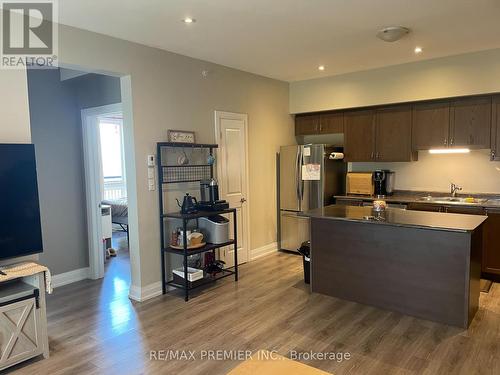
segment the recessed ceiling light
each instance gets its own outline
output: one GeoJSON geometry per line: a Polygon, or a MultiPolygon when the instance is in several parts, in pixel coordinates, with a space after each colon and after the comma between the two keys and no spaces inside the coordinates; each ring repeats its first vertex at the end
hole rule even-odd
{"type": "Polygon", "coordinates": [[[325,66],[324,65],[320,65],[319,67],[318,65],[318,70],[323,71],[325,70],[325,66]]]}
{"type": "Polygon", "coordinates": [[[183,22],[187,24],[190,24],[196,22],[196,20],[192,18],[188,17],[187,17],[183,19],[183,22]]]}
{"type": "Polygon", "coordinates": [[[417,46],[414,50],[415,54],[419,54],[423,52],[423,49],[422,48],[417,46]]]}
{"type": "Polygon", "coordinates": [[[470,151],[469,149],[465,148],[455,148],[457,149],[451,148],[447,148],[449,149],[433,149],[429,150],[429,153],[432,154],[452,154],[465,153],[469,153],[470,151]]]}

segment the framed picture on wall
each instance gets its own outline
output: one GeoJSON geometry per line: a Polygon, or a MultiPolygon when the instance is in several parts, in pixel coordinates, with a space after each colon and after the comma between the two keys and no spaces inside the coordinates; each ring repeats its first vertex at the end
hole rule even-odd
{"type": "Polygon", "coordinates": [[[182,143],[195,143],[196,139],[195,138],[195,132],[191,131],[175,130],[168,130],[168,140],[169,142],[182,143]]]}

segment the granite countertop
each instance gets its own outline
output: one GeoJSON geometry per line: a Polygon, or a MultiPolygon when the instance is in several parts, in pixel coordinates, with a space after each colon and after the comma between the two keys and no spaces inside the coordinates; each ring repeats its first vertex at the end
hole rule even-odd
{"type": "Polygon", "coordinates": [[[500,195],[492,194],[457,194],[457,198],[461,198],[472,197],[480,199],[481,201],[472,203],[468,202],[442,201],[436,201],[425,199],[430,196],[435,198],[442,197],[450,198],[450,194],[441,192],[430,192],[408,191],[395,191],[394,195],[388,196],[384,198],[377,198],[373,196],[363,195],[338,195],[333,197],[336,198],[371,201],[381,199],[389,203],[419,203],[432,204],[441,206],[445,205],[456,206],[465,206],[491,208],[495,208],[500,209],[500,195]]]}
{"type": "Polygon", "coordinates": [[[386,225],[406,227],[416,227],[418,228],[462,232],[472,232],[484,222],[488,216],[478,215],[457,214],[420,211],[413,211],[396,208],[388,208],[383,212],[379,213],[374,211],[371,207],[350,206],[342,205],[332,205],[312,210],[306,212],[302,215],[307,217],[324,219],[367,223],[377,225],[386,225]]]}

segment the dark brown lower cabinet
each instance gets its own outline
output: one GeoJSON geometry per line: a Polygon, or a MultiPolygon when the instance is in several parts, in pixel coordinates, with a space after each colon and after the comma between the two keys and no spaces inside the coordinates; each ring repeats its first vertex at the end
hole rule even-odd
{"type": "Polygon", "coordinates": [[[423,211],[438,212],[442,212],[443,208],[442,206],[437,205],[433,204],[419,203],[409,202],[407,208],[409,210],[423,211]]]}
{"type": "Polygon", "coordinates": [[[500,209],[485,209],[481,207],[459,207],[455,206],[453,207],[445,207],[446,212],[453,213],[480,215],[487,215],[488,218],[483,225],[483,240],[482,263],[482,272],[485,273],[500,275],[500,209]]]}
{"type": "Polygon", "coordinates": [[[363,200],[353,199],[348,199],[336,198],[335,203],[335,204],[339,205],[358,206],[363,206],[363,200]]]}
{"type": "Polygon", "coordinates": [[[493,210],[487,209],[488,218],[484,224],[483,241],[483,253],[482,272],[489,273],[500,275],[500,210],[498,209],[493,210]]]}
{"type": "Polygon", "coordinates": [[[477,215],[487,215],[488,219],[483,223],[483,238],[482,261],[482,272],[484,273],[500,275],[500,209],[485,209],[481,207],[453,206],[443,206],[431,204],[419,203],[408,203],[408,209],[413,210],[441,212],[477,215]]]}
{"type": "Polygon", "coordinates": [[[465,214],[476,215],[485,215],[486,213],[484,208],[483,207],[479,207],[465,206],[466,207],[460,206],[448,206],[444,207],[444,212],[451,213],[465,214]]]}

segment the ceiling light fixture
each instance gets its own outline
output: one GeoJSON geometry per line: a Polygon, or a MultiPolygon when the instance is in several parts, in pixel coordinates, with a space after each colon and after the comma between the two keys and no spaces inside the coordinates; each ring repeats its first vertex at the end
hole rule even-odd
{"type": "Polygon", "coordinates": [[[417,46],[414,50],[415,54],[419,54],[423,52],[423,49],[422,48],[417,46]]]}
{"type": "Polygon", "coordinates": [[[432,154],[452,154],[469,153],[470,151],[470,149],[466,148],[451,148],[447,149],[433,149],[429,150],[429,153],[432,154]]]}
{"type": "Polygon", "coordinates": [[[406,35],[410,32],[410,29],[402,26],[389,26],[391,27],[386,27],[378,31],[377,36],[380,39],[387,42],[394,42],[400,39],[406,35]]]}
{"type": "Polygon", "coordinates": [[[183,19],[183,22],[187,24],[190,24],[196,22],[196,20],[192,18],[188,17],[187,17],[183,19]]]}
{"type": "Polygon", "coordinates": [[[318,65],[318,70],[323,71],[325,70],[325,66],[324,65],[320,65],[319,67],[318,65]]]}

